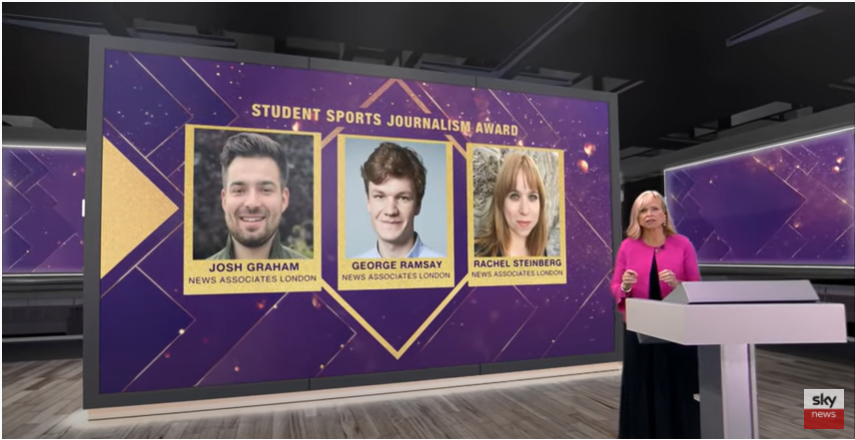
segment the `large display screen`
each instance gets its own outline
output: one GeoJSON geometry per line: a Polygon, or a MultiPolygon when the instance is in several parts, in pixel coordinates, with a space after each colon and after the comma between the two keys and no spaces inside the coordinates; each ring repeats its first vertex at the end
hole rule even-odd
{"type": "Polygon", "coordinates": [[[696,247],[700,264],[712,265],[736,265],[850,267],[855,264],[855,132],[851,127],[813,135],[736,154],[665,170],[664,176],[669,210],[679,232],[686,235],[696,247]]]}
{"type": "Polygon", "coordinates": [[[612,259],[609,105],[604,102],[303,69],[108,50],[105,55],[102,154],[100,272],[100,393],[105,394],[266,382],[614,352],[614,304],[608,288],[612,259]]]}
{"type": "Polygon", "coordinates": [[[29,275],[83,274],[83,217],[85,185],[85,148],[3,147],[3,193],[2,274],[29,275]]]}

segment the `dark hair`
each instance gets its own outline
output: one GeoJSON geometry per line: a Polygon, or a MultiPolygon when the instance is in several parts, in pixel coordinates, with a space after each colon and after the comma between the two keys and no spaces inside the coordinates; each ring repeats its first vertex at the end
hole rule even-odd
{"type": "Polygon", "coordinates": [[[416,195],[417,206],[420,206],[425,192],[426,178],[427,172],[420,157],[414,150],[388,142],[384,142],[373,152],[361,168],[361,172],[367,195],[369,182],[379,185],[389,177],[400,178],[412,178],[416,195]]]}
{"type": "Polygon", "coordinates": [[[288,165],[286,151],[285,147],[267,136],[255,133],[239,133],[227,139],[220,157],[224,186],[226,181],[227,169],[236,157],[259,158],[271,158],[277,165],[279,169],[281,186],[285,189],[288,179],[288,165]]]}

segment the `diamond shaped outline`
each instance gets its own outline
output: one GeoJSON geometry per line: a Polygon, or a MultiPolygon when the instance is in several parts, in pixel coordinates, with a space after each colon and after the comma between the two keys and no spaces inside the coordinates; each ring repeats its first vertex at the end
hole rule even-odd
{"type": "MultiPolygon", "coordinates": [[[[26,201],[29,206],[27,210],[8,227],[1,233],[13,232],[30,247],[27,252],[7,267],[12,270],[33,248],[31,243],[27,241],[15,227],[33,210],[35,205],[32,202],[22,191],[23,188],[18,188],[26,179],[32,176],[33,171],[18,155],[16,151],[10,151],[11,155],[25,167],[29,172],[25,178],[21,179],[17,186],[8,181],[5,182],[11,189],[26,201]]],[[[38,186],[50,197],[56,201],[55,197],[51,194],[43,187],[41,187],[41,183],[53,170],[30,150],[24,150],[28,153],[46,169],[45,173],[26,189],[27,192],[32,189],[38,186]]],[[[67,243],[77,235],[76,231],[68,237],[52,252],[46,257],[43,261],[39,262],[35,270],[47,261],[67,243]]],[[[54,208],[49,209],[58,214],[60,213],[54,208]]],[[[60,215],[67,223],[69,221],[60,215]]]]}
{"type": "MultiPolygon", "coordinates": [[[[323,289],[350,315],[396,359],[400,359],[433,322],[468,282],[470,274],[466,273],[460,281],[402,346],[397,350],[375,329],[325,280],[321,280],[323,289]]],[[[424,104],[401,79],[392,78],[388,80],[359,107],[363,109],[367,108],[395,84],[400,86],[426,114],[431,114],[424,104]]],[[[321,149],[325,147],[345,129],[339,126],[323,139],[321,149]]],[[[455,149],[466,158],[468,157],[467,151],[450,135],[445,136],[451,141],[455,149]]],[[[524,327],[528,323],[530,318],[520,328],[524,327]]],[[[607,248],[612,248],[603,240],[607,248]]],[[[568,323],[573,320],[574,316],[569,319],[568,323]]],[[[607,278],[611,270],[605,274],[607,278]]],[[[529,300],[520,293],[524,299],[529,300]]]]}
{"type": "Polygon", "coordinates": [[[324,280],[322,280],[322,286],[325,291],[379,343],[396,359],[400,359],[424,332],[427,328],[447,306],[469,280],[468,272],[460,281],[446,296],[443,300],[399,349],[396,349],[364,318],[334,289],[324,280]]]}
{"type": "MultiPolygon", "coordinates": [[[[447,295],[433,311],[400,348],[396,349],[364,318],[325,280],[321,278],[322,288],[385,349],[397,360],[401,358],[447,306],[469,281],[468,272],[447,295]]],[[[427,106],[419,99],[408,85],[401,79],[391,78],[378,88],[359,108],[364,109],[368,108],[393,86],[397,84],[407,93],[417,106],[426,114],[432,114],[427,106]]],[[[322,139],[321,149],[324,148],[346,128],[338,126],[322,139]]],[[[465,158],[467,154],[458,142],[450,135],[446,135],[456,150],[465,158]]]]}

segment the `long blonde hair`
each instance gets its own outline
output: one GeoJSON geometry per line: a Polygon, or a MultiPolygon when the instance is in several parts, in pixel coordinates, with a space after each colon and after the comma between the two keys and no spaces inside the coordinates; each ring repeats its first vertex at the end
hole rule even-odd
{"type": "Polygon", "coordinates": [[[626,235],[630,238],[637,239],[641,237],[642,229],[638,220],[640,210],[654,199],[658,199],[662,206],[665,217],[665,221],[663,227],[666,237],[677,234],[676,229],[674,225],[663,196],[658,192],[654,190],[650,190],[644,192],[637,197],[632,205],[630,217],[630,224],[626,231],[626,235]]]}
{"type": "Polygon", "coordinates": [[[500,254],[506,256],[506,250],[510,240],[510,230],[505,220],[503,211],[505,199],[509,193],[515,190],[517,174],[521,171],[525,177],[529,187],[536,188],[539,195],[540,212],[537,223],[527,238],[526,243],[530,256],[543,256],[545,252],[548,238],[548,227],[545,186],[537,165],[530,156],[520,153],[512,153],[505,157],[500,168],[494,188],[490,211],[491,215],[487,217],[480,235],[475,240],[476,256],[496,256],[500,254]]]}

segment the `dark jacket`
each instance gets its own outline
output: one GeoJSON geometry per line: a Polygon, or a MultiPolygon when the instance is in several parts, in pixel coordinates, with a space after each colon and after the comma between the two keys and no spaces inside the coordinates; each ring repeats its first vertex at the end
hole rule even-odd
{"type": "MultiPolygon", "coordinates": [[[[279,232],[277,232],[273,239],[273,244],[268,259],[274,260],[295,259],[306,259],[305,256],[283,245],[282,245],[279,232]]],[[[235,259],[232,238],[233,237],[229,236],[225,247],[221,250],[207,259],[209,260],[230,260],[235,259]]]]}

